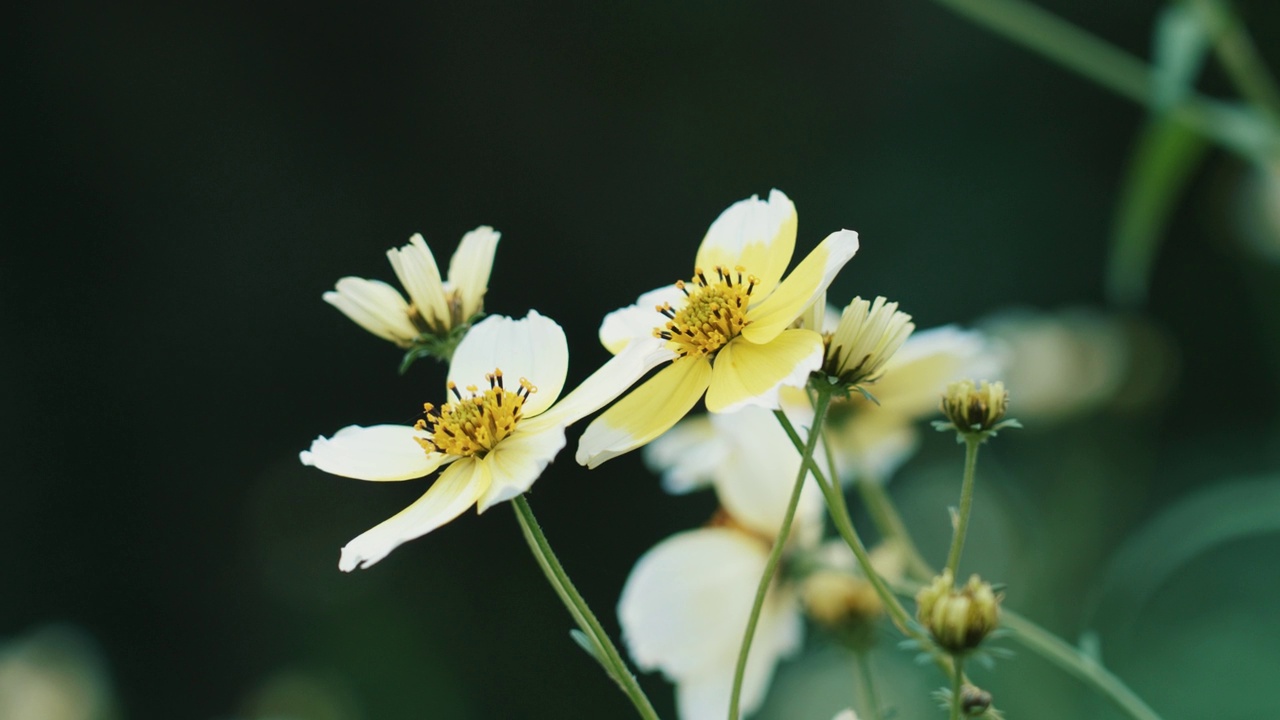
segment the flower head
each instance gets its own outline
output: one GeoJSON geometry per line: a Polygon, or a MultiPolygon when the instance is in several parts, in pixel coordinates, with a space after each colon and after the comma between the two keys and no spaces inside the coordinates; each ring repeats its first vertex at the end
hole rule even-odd
{"type": "Polygon", "coordinates": [[[300,456],[301,462],[340,476],[376,481],[394,481],[422,477],[444,467],[428,491],[408,508],[351,541],[343,548],[339,566],[346,571],[375,564],[402,543],[421,536],[449,522],[473,505],[481,512],[496,503],[511,499],[527,490],[564,445],[564,427],[574,419],[553,405],[561,392],[567,372],[568,354],[564,332],[555,322],[533,311],[520,320],[494,315],[475,325],[458,346],[449,369],[448,401],[440,407],[425,404],[426,417],[414,426],[382,425],[370,427],[346,426],[331,438],[319,437],[300,456]]]}
{"type": "Polygon", "coordinates": [[[1021,427],[1017,420],[1005,420],[1009,398],[1002,382],[982,381],[980,385],[970,380],[961,380],[949,384],[940,404],[940,409],[948,421],[934,423],[939,430],[955,429],[958,439],[964,436],[976,436],[982,439],[991,436],[1004,427],[1021,427]]]}
{"type": "Polygon", "coordinates": [[[884,297],[878,297],[871,303],[856,296],[843,312],[836,330],[826,340],[827,347],[823,370],[844,385],[850,387],[873,383],[883,375],[886,365],[915,329],[911,316],[898,311],[898,303],[888,303],[884,297]]]}
{"type": "Polygon", "coordinates": [[[668,365],[592,422],[581,438],[577,460],[591,467],[648,443],[671,427],[705,395],[709,411],[720,414],[750,405],[777,408],[782,387],[803,385],[810,372],[819,368],[823,358],[822,336],[813,330],[793,327],[794,320],[819,297],[858,248],[857,234],[846,230],[829,235],[783,279],[794,249],[797,224],[795,207],[783,193],[774,189],[766,201],[755,197],[733,204],[711,225],[698,251],[692,278],[645,294],[634,305],[607,315],[600,329],[601,341],[611,351],[621,356],[646,356],[650,360],[639,374],[618,377],[617,395],[651,368],[670,360],[668,365]]]}
{"type": "MultiPolygon", "coordinates": [[[[409,302],[393,287],[380,281],[354,277],[344,277],[337,282],[335,290],[324,293],[323,299],[337,308],[366,330],[405,349],[426,346],[437,346],[443,340],[452,340],[448,351],[457,343],[456,330],[463,329],[483,311],[483,303],[500,234],[486,225],[465,234],[450,262],[447,281],[442,279],[433,255],[420,234],[413,235],[408,245],[387,251],[387,256],[400,282],[409,294],[409,302]]],[[[447,353],[432,353],[448,359],[447,353]]]]}
{"type": "Polygon", "coordinates": [[[917,617],[941,647],[953,653],[963,653],[977,648],[984,638],[997,628],[999,620],[1001,595],[997,594],[989,583],[984,582],[976,575],[971,576],[967,584],[957,590],[950,570],[945,570],[917,595],[917,617]]]}

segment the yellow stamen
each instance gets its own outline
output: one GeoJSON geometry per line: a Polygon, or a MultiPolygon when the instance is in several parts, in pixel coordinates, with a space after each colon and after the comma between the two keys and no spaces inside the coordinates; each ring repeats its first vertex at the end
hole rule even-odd
{"type": "Polygon", "coordinates": [[[511,435],[522,416],[523,404],[536,389],[527,379],[521,378],[517,389],[513,392],[504,389],[502,371],[497,369],[486,377],[490,387],[481,393],[475,385],[467,386],[468,395],[464,397],[452,381],[447,387],[456,399],[440,408],[439,414],[433,413],[435,407],[429,403],[424,404],[425,419],[419,420],[414,427],[420,430],[430,430],[431,439],[414,438],[428,452],[438,452],[451,455],[483,457],[500,442],[511,435]]]}
{"type": "Polygon", "coordinates": [[[654,336],[667,340],[670,347],[681,356],[709,356],[737,336],[748,323],[746,313],[752,292],[759,279],[752,275],[744,275],[745,268],[738,266],[731,270],[717,265],[714,269],[716,280],[711,282],[701,268],[696,268],[692,282],[677,281],[676,285],[688,298],[678,311],[668,303],[655,308],[669,319],[663,327],[654,329],[654,336]]]}

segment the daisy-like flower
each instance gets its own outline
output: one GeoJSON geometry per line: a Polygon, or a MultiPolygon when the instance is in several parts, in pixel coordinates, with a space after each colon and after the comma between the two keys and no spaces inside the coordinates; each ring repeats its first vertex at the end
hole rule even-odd
{"type": "MultiPolygon", "coordinates": [[[[679,421],[705,394],[708,410],[718,414],[750,405],[778,408],[780,388],[804,385],[810,372],[821,367],[824,342],[815,330],[793,327],[795,320],[822,295],[836,274],[858,250],[857,233],[845,230],[829,235],[783,279],[795,246],[797,215],[793,204],[781,191],[773,190],[766,201],[754,196],[728,207],[710,227],[698,251],[692,279],[643,294],[635,305],[611,313],[601,325],[600,336],[606,348],[619,355],[654,356],[650,368],[669,360],[670,364],[623,398],[589,425],[580,442],[576,460],[591,467],[650,442],[679,421]]],[[[635,375],[613,394],[619,394],[640,375],[635,375]]]]}
{"type": "Polygon", "coordinates": [[[425,404],[426,419],[414,425],[347,426],[331,438],[320,437],[299,457],[303,463],[340,476],[373,481],[396,481],[422,477],[444,468],[427,492],[403,511],[352,540],[342,550],[339,566],[344,572],[377,563],[399,545],[434,530],[475,505],[481,513],[493,505],[525,493],[565,444],[564,427],[573,420],[563,403],[553,407],[564,385],[569,355],[564,331],[553,321],[531,310],[523,320],[493,315],[472,327],[455,351],[448,373],[448,402],[441,407],[425,404]]]}
{"type": "Polygon", "coordinates": [[[483,310],[483,303],[500,234],[486,225],[465,234],[450,262],[447,280],[442,280],[435,258],[420,234],[414,234],[407,245],[386,252],[397,278],[409,294],[409,302],[393,287],[383,282],[356,277],[344,277],[337,282],[335,290],[324,293],[324,299],[366,330],[405,349],[439,338],[448,338],[453,330],[464,327],[483,310]]]}
{"type": "Polygon", "coordinates": [[[911,316],[898,311],[898,303],[888,303],[884,297],[878,297],[871,303],[856,296],[843,312],[835,330],[826,340],[827,349],[823,369],[827,374],[847,386],[856,386],[875,382],[883,373],[886,365],[915,329],[911,316]]]}
{"type": "MultiPolygon", "coordinates": [[[[723,461],[713,468],[698,468],[690,474],[715,486],[722,509],[708,526],[674,535],[648,551],[637,563],[625,585],[618,607],[625,642],[640,669],[662,671],[677,687],[678,713],[683,720],[721,719],[727,714],[737,659],[756,590],[783,517],[801,458],[768,410],[751,406],[738,412],[713,416],[710,422],[734,426],[734,432],[719,434],[717,447],[707,449],[723,461]]],[[[744,713],[753,712],[763,701],[778,661],[800,649],[803,632],[802,608],[794,582],[784,572],[779,575],[765,598],[744,676],[741,704],[744,713]]],[[[817,546],[821,536],[823,503],[815,485],[809,482],[802,493],[783,563],[817,546]]]]}

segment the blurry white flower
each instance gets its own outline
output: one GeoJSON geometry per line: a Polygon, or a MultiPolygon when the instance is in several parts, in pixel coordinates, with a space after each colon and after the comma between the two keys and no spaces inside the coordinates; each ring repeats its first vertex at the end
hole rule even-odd
{"type": "Polygon", "coordinates": [[[832,720],[858,720],[856,713],[851,709],[845,709],[837,714],[832,720]]]}
{"type": "Polygon", "coordinates": [[[103,720],[114,717],[112,693],[103,662],[90,639],[73,627],[44,627],[25,637],[0,645],[0,717],[4,720],[103,720]]]}

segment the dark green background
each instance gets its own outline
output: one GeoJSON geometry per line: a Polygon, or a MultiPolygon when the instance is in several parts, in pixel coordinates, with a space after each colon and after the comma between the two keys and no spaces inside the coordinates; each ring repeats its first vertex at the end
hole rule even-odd
{"type": "MultiPolygon", "coordinates": [[[[628,704],[566,635],[571,622],[533,564],[507,507],[461,519],[364,572],[337,571],[338,547],[420,495],[426,484],[366,485],[300,466],[297,451],[350,423],[411,422],[423,401],[439,401],[443,372],[426,362],[397,377],[398,354],[319,300],[341,275],[394,279],[382,253],[420,231],[443,258],[467,229],[489,223],[503,233],[488,297],[489,311],[522,316],[531,306],[561,322],[572,342],[571,381],[606,359],[593,334],[602,316],[642,291],[687,275],[704,228],[730,202],[778,186],[798,204],[801,253],[841,226],[860,231],[863,248],[833,286],[832,300],[888,294],[924,328],[1018,306],[1101,305],[1106,242],[1125,161],[1144,111],[924,0],[894,2],[534,4],[489,3],[125,5],[52,1],[22,8],[5,32],[7,105],[0,302],[3,372],[0,638],[55,620],[80,624],[102,644],[127,718],[230,717],[267,674],[292,667],[322,678],[371,718],[626,718],[628,704]]],[[[1075,640],[1112,553],[1142,521],[1193,489],[1274,468],[1277,297],[1274,269],[1239,245],[1234,218],[1246,164],[1217,151],[1174,216],[1146,315],[1168,333],[1181,358],[1181,379],[1166,403],[1141,415],[1106,416],[1000,438],[983,463],[991,498],[1015,498],[1005,535],[977,536],[973,565],[1011,584],[1010,604],[1075,640]]],[[[1169,719],[1202,717],[1198,707],[1266,708],[1258,684],[1278,663],[1274,604],[1255,601],[1277,589],[1274,536],[1227,547],[1212,584],[1182,574],[1176,602],[1125,646],[1107,646],[1106,659],[1169,719]],[[1155,649],[1167,633],[1243,594],[1252,599],[1237,615],[1252,649],[1215,656],[1155,649]]],[[[531,501],[562,560],[612,631],[613,605],[632,562],[655,541],[707,518],[713,498],[666,498],[634,454],[588,474],[565,453],[532,490],[531,501]]],[[[1011,718],[1105,716],[1093,695],[1021,653],[987,678],[1011,718]]],[[[944,547],[946,495],[929,496],[935,474],[951,493],[961,459],[949,438],[933,436],[894,488],[933,557],[944,547]]],[[[1057,1],[1041,3],[1141,56],[1160,2],[1057,1]]],[[[1252,1],[1243,7],[1266,56],[1280,33],[1276,6],[1252,1]]],[[[644,685],[669,714],[670,690],[656,675],[644,685]]],[[[1222,93],[1230,87],[1212,70],[1202,87],[1222,93]]]]}

